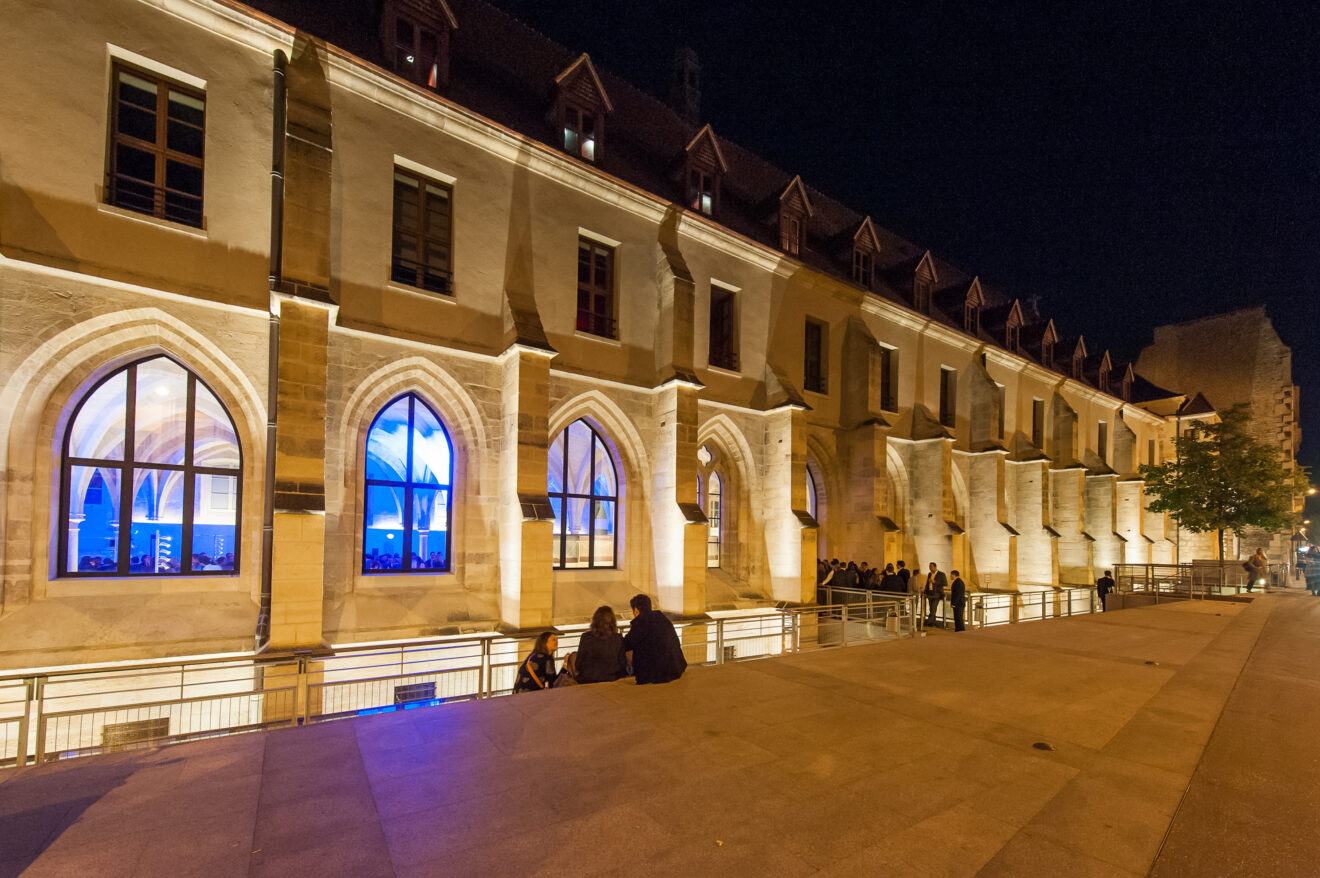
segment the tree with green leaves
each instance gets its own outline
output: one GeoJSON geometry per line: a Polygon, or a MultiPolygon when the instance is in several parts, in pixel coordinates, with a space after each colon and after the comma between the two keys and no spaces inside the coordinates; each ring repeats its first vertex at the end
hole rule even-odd
{"type": "Polygon", "coordinates": [[[1158,466],[1142,465],[1139,470],[1146,483],[1146,492],[1154,497],[1149,507],[1152,511],[1171,513],[1182,527],[1197,533],[1217,531],[1220,558],[1224,558],[1224,536],[1230,529],[1240,537],[1247,526],[1276,531],[1295,527],[1301,515],[1293,511],[1295,499],[1304,494],[1310,482],[1305,468],[1298,466],[1289,471],[1280,449],[1258,441],[1251,433],[1251,415],[1249,405],[1239,404],[1221,412],[1219,422],[1196,420],[1176,440],[1176,457],[1158,466]]]}

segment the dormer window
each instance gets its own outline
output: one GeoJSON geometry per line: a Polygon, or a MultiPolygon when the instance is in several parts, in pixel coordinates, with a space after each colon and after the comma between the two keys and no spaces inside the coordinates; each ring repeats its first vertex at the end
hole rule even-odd
{"type": "Polygon", "coordinates": [[[1084,366],[1084,352],[1079,350],[1074,352],[1072,361],[1071,376],[1075,380],[1081,380],[1083,376],[1084,366]]]}
{"type": "Polygon", "coordinates": [[[689,208],[707,216],[715,216],[719,209],[720,180],[727,167],[716,139],[709,125],[705,125],[691,140],[685,150],[686,186],[686,203],[689,208]]]}
{"type": "Polygon", "coordinates": [[[780,250],[791,256],[800,257],[805,246],[805,222],[812,214],[812,208],[804,186],[799,177],[794,177],[780,196],[779,215],[780,250]]]}
{"type": "Polygon", "coordinates": [[[980,330],[980,305],[970,301],[964,304],[964,331],[975,336],[980,330]]]}
{"type": "Polygon", "coordinates": [[[560,142],[564,151],[573,156],[594,163],[599,161],[602,155],[605,115],[612,111],[612,105],[588,56],[584,54],[555,78],[558,89],[556,109],[560,142]]]}
{"type": "Polygon", "coordinates": [[[596,128],[597,116],[576,106],[565,106],[563,127],[563,147],[566,152],[592,162],[596,161],[596,146],[598,138],[596,128]]]}
{"type": "Polygon", "coordinates": [[[689,207],[707,216],[712,216],[715,211],[716,192],[715,177],[704,170],[691,168],[688,175],[688,199],[689,207]]]}
{"type": "Polygon", "coordinates": [[[1098,382],[1098,389],[1102,392],[1106,393],[1110,392],[1110,381],[1111,365],[1107,351],[1102,360],[1099,367],[1098,382]]]}
{"type": "Polygon", "coordinates": [[[868,251],[861,249],[855,249],[853,255],[853,281],[868,289],[872,288],[873,274],[873,255],[868,251]]]}
{"type": "Polygon", "coordinates": [[[914,307],[919,313],[928,314],[930,310],[932,291],[932,285],[930,281],[917,276],[914,280],[913,300],[914,298],[914,307]]]}
{"type": "Polygon", "coordinates": [[[1120,394],[1121,398],[1126,402],[1131,402],[1131,390],[1134,379],[1134,375],[1130,362],[1125,370],[1121,383],[1120,394]]]}
{"type": "Polygon", "coordinates": [[[1007,350],[1016,354],[1021,352],[1021,327],[1025,321],[1019,301],[1015,300],[1010,310],[1005,327],[1005,345],[1007,350]]]}
{"type": "Polygon", "coordinates": [[[878,236],[871,220],[868,216],[863,220],[853,238],[852,277],[854,282],[869,290],[873,288],[875,255],[880,251],[878,236]]]}
{"type": "Polygon", "coordinates": [[[799,216],[788,214],[781,213],[780,222],[780,249],[794,257],[800,256],[802,245],[802,224],[799,216]]]}
{"type": "Polygon", "coordinates": [[[1054,340],[1047,338],[1042,341],[1042,351],[1041,355],[1042,363],[1048,368],[1053,368],[1054,358],[1054,340]]]}
{"type": "Polygon", "coordinates": [[[382,22],[382,33],[389,62],[395,73],[418,85],[435,90],[448,86],[449,36],[458,25],[444,0],[426,0],[410,2],[403,0],[386,0],[382,22]]]}
{"type": "Polygon", "coordinates": [[[929,314],[934,286],[938,279],[930,253],[926,252],[921,259],[915,269],[913,279],[913,306],[915,310],[923,314],[929,314]]]}
{"type": "Polygon", "coordinates": [[[981,310],[984,304],[984,297],[978,278],[974,278],[969,287],[964,300],[964,331],[973,335],[979,334],[981,310]]]}

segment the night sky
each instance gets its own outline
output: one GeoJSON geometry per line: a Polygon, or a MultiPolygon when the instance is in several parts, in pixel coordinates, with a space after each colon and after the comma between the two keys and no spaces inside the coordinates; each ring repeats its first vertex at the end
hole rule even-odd
{"type": "Polygon", "coordinates": [[[610,0],[495,0],[497,4],[547,35],[658,96],[667,96],[669,64],[678,45],[692,45],[703,65],[703,121],[820,189],[985,281],[1023,298],[1037,296],[1062,333],[1079,332],[1120,359],[1134,358],[1156,325],[1263,303],[1294,356],[1294,380],[1302,386],[1303,464],[1320,465],[1320,340],[1316,336],[1320,227],[1316,195],[1320,170],[1320,7],[1305,3],[996,2],[785,3],[679,0],[651,3],[610,0]]]}

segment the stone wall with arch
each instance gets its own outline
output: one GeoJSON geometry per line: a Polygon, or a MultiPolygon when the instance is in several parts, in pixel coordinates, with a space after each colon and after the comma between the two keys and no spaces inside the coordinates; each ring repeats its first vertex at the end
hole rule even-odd
{"type": "Polygon", "coordinates": [[[498,422],[488,415],[499,407],[497,366],[482,359],[446,356],[359,333],[338,332],[329,350],[326,440],[326,475],[325,626],[328,638],[345,641],[416,635],[495,625],[500,620],[497,518],[498,502],[498,461],[491,437],[498,434],[498,422]],[[440,418],[452,442],[453,458],[451,559],[447,572],[363,573],[364,462],[368,428],[387,404],[406,393],[414,393],[440,418]]]}
{"type": "Polygon", "coordinates": [[[702,478],[708,478],[710,473],[719,473],[723,483],[722,506],[722,554],[720,567],[707,569],[707,602],[712,605],[737,604],[742,601],[768,598],[770,593],[764,548],[764,514],[760,507],[760,477],[758,460],[740,425],[725,411],[706,416],[698,431],[698,448],[710,448],[714,455],[710,464],[701,468],[702,478]]]}
{"type": "Polygon", "coordinates": [[[81,320],[32,321],[21,339],[5,338],[5,382],[0,391],[0,455],[4,475],[0,503],[4,579],[0,597],[0,665],[42,664],[42,656],[121,657],[237,649],[251,644],[258,613],[261,524],[265,456],[267,316],[238,309],[220,309],[202,302],[171,302],[124,294],[115,308],[102,288],[86,284],[56,285],[51,277],[28,279],[28,306],[54,298],[66,314],[74,301],[81,320]],[[74,407],[98,381],[130,363],[159,355],[169,356],[210,387],[233,421],[242,454],[242,517],[239,523],[240,570],[232,577],[119,577],[62,580],[56,576],[62,443],[74,407]]]}
{"type": "Polygon", "coordinates": [[[553,620],[576,621],[589,617],[598,605],[607,604],[619,611],[627,608],[629,598],[638,592],[655,593],[655,576],[651,565],[654,556],[650,523],[651,478],[654,474],[650,451],[642,436],[651,434],[654,426],[649,392],[641,391],[605,392],[585,381],[554,373],[551,378],[548,438],[550,442],[570,424],[581,418],[593,427],[605,442],[619,470],[617,536],[617,568],[607,569],[557,569],[550,571],[553,587],[553,620]]]}

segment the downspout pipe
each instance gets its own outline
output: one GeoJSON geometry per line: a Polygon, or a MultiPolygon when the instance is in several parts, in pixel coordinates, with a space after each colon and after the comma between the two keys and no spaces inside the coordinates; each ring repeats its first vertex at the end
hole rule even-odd
{"type": "MultiPolygon", "coordinates": [[[[269,645],[273,571],[273,540],[278,394],[278,375],[280,328],[280,310],[272,304],[269,318],[268,371],[266,449],[265,461],[260,593],[260,611],[255,637],[257,651],[262,651],[269,645]]],[[[283,217],[285,194],[285,139],[287,119],[286,53],[277,49],[273,54],[273,106],[269,288],[273,299],[282,278],[283,217]]]]}

